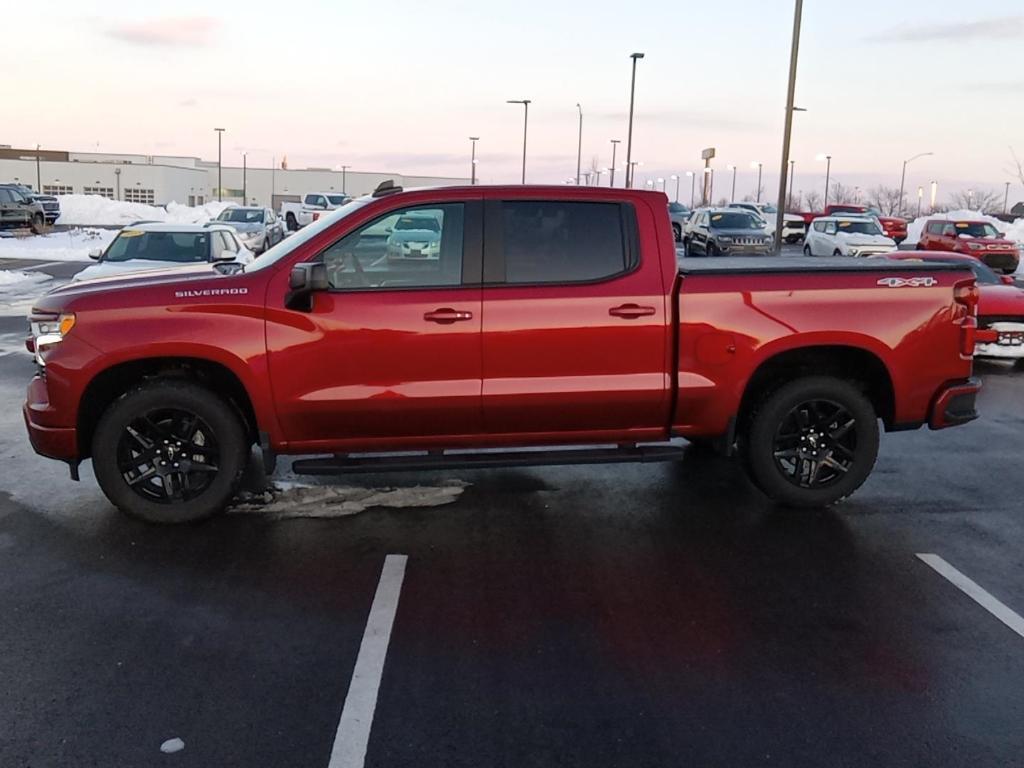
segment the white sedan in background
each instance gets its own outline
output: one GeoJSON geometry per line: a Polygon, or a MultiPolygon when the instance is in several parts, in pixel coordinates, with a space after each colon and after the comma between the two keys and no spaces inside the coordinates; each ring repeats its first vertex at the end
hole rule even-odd
{"type": "Polygon", "coordinates": [[[815,219],[808,230],[803,251],[805,256],[837,256],[866,257],[896,251],[898,246],[893,239],[885,236],[877,220],[872,217],[863,216],[843,215],[844,216],[824,217],[815,219]]]}
{"type": "Polygon", "coordinates": [[[97,248],[88,255],[98,262],[75,275],[73,280],[82,280],[200,264],[233,263],[245,266],[253,261],[253,253],[240,242],[234,229],[225,225],[199,225],[156,223],[145,223],[124,228],[103,252],[97,248]]]}

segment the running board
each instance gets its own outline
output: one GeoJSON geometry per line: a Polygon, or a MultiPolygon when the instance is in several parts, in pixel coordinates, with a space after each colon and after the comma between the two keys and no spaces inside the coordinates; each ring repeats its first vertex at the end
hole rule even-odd
{"type": "Polygon", "coordinates": [[[597,449],[565,449],[495,452],[480,452],[432,453],[412,455],[358,456],[340,455],[330,458],[305,459],[293,461],[293,470],[296,474],[319,475],[436,470],[501,468],[514,467],[680,461],[686,458],[685,447],[666,445],[597,449]]]}

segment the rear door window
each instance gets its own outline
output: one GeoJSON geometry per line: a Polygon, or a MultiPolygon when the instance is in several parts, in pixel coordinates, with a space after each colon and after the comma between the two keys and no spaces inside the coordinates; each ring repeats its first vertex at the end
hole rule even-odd
{"type": "MultiPolygon", "coordinates": [[[[489,214],[487,222],[500,223],[501,235],[499,248],[488,234],[488,260],[495,258],[503,260],[505,284],[577,283],[597,281],[625,273],[632,268],[633,254],[638,251],[630,246],[632,208],[616,203],[591,202],[522,201],[499,202],[500,214],[489,214]]],[[[494,275],[493,269],[487,268],[487,275],[494,275]]]]}

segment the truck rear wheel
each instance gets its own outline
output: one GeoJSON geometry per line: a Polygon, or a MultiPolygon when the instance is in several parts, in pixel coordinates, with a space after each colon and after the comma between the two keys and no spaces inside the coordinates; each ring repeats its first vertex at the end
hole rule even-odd
{"type": "Polygon", "coordinates": [[[851,383],[831,377],[820,376],[797,379],[774,391],[758,407],[751,420],[745,447],[746,464],[753,480],[769,497],[785,505],[796,507],[819,507],[828,505],[847,497],[862,485],[872,470],[878,454],[879,438],[878,418],[871,403],[864,394],[851,383]]]}
{"type": "Polygon", "coordinates": [[[286,225],[288,230],[293,232],[298,230],[298,226],[296,218],[292,212],[288,212],[286,215],[286,225]]]}
{"type": "Polygon", "coordinates": [[[43,233],[45,229],[45,217],[41,214],[35,214],[32,219],[30,227],[32,232],[38,235],[43,233]]]}
{"type": "Polygon", "coordinates": [[[145,385],[122,396],[111,405],[101,418],[93,438],[92,451],[94,471],[101,488],[110,501],[125,513],[155,523],[180,523],[198,521],[221,511],[233,497],[246,465],[249,446],[245,430],[234,408],[212,392],[198,385],[179,381],[163,381],[145,385]]]}

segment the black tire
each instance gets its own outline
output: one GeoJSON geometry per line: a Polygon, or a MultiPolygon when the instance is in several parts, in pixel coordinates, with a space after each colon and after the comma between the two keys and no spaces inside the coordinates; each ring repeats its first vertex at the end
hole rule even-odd
{"type": "Polygon", "coordinates": [[[722,255],[719,249],[716,244],[712,242],[706,245],[706,253],[708,257],[719,257],[722,255]]]}
{"type": "Polygon", "coordinates": [[[676,223],[673,223],[672,226],[675,242],[680,243],[682,240],[682,229],[680,225],[676,223]]]}
{"type": "Polygon", "coordinates": [[[181,381],[163,381],[143,385],[118,398],[101,417],[92,441],[92,461],[98,483],[109,500],[124,513],[154,523],[169,524],[199,521],[222,511],[234,495],[246,465],[250,443],[240,418],[233,406],[212,392],[198,385],[181,381]]]}
{"type": "Polygon", "coordinates": [[[288,230],[293,232],[298,230],[298,226],[296,218],[292,212],[288,212],[286,215],[286,225],[288,230]]]}
{"type": "Polygon", "coordinates": [[[45,229],[45,217],[41,214],[35,214],[32,219],[30,226],[32,232],[38,235],[43,233],[45,229]]]}
{"type": "Polygon", "coordinates": [[[842,257],[842,253],[839,249],[835,249],[833,255],[835,257],[842,257]]]}
{"type": "Polygon", "coordinates": [[[743,451],[746,465],[753,481],[769,497],[785,505],[802,508],[827,506],[848,496],[861,486],[873,469],[878,454],[879,440],[878,418],[872,405],[865,395],[852,383],[826,376],[813,376],[791,381],[768,395],[756,408],[750,420],[743,451]]]}
{"type": "Polygon", "coordinates": [[[805,244],[803,250],[803,255],[806,257],[812,257],[812,254],[813,255],[809,246],[805,244]]]}

